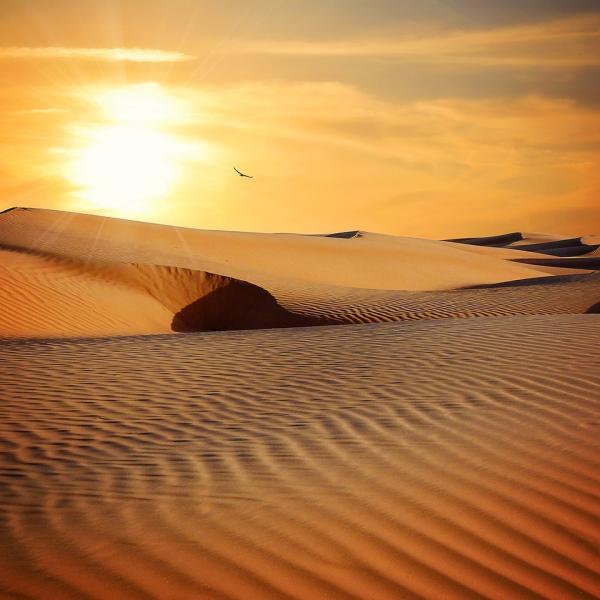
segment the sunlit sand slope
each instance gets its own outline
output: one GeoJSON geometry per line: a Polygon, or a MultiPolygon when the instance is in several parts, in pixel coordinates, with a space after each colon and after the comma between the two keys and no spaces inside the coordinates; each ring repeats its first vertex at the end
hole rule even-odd
{"type": "Polygon", "coordinates": [[[32,209],[15,209],[0,215],[0,244],[83,260],[167,265],[205,271],[251,281],[257,276],[295,279],[309,283],[375,289],[400,290],[442,290],[547,275],[543,268],[515,263],[505,259],[504,248],[496,255],[466,249],[465,245],[430,240],[370,234],[350,239],[321,236],[206,231],[56,211],[32,209]]]}
{"type": "Polygon", "coordinates": [[[550,258],[546,255],[506,248],[416,239],[357,232],[318,236],[201,231],[56,211],[13,209],[0,215],[0,337],[58,337],[128,335],[207,330],[247,329],[440,318],[563,313],[585,313],[600,300],[600,278],[593,274],[583,278],[564,275],[597,270],[598,257],[550,258]],[[510,281],[512,288],[495,291],[459,289],[510,281]],[[525,290],[516,284],[521,281],[536,282],[536,286],[525,290]],[[547,274],[558,275],[562,285],[553,285],[547,274]]]}
{"type": "Polygon", "coordinates": [[[22,252],[0,250],[0,336],[29,337],[91,335],[112,335],[170,331],[173,316],[168,309],[142,289],[134,287],[116,277],[107,269],[100,269],[88,263],[63,259],[47,255],[35,255],[22,252]]]}
{"type": "Polygon", "coordinates": [[[531,314],[585,313],[600,301],[600,274],[576,275],[522,280],[499,287],[429,292],[376,290],[313,284],[302,281],[254,275],[253,279],[260,285],[220,275],[177,267],[83,261],[48,254],[0,250],[0,337],[89,337],[195,331],[245,329],[355,323],[531,314]]]}
{"type": "Polygon", "coordinates": [[[293,314],[282,308],[268,291],[250,283],[209,273],[174,267],[82,261],[43,253],[0,251],[0,337],[89,337],[211,330],[248,329],[322,324],[320,320],[310,316],[308,312],[293,314]]]}
{"type": "Polygon", "coordinates": [[[13,341],[0,345],[0,378],[3,384],[0,421],[0,596],[10,598],[70,599],[171,598],[303,599],[346,598],[591,598],[600,595],[598,544],[600,537],[600,426],[600,315],[557,315],[468,319],[368,325],[83,340],[13,341]]]}

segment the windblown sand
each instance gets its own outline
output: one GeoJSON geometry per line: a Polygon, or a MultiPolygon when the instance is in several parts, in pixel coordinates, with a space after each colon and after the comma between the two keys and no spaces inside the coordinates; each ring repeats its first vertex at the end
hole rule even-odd
{"type": "Polygon", "coordinates": [[[13,210],[0,216],[0,494],[0,598],[194,598],[366,598],[600,598],[600,276],[588,262],[573,269],[561,262],[574,256],[595,259],[598,237],[566,239],[536,234],[442,242],[351,232],[333,237],[204,232],[47,211],[13,210]],[[523,261],[553,260],[544,268],[523,261]],[[530,252],[521,241],[544,246],[530,252]]]}

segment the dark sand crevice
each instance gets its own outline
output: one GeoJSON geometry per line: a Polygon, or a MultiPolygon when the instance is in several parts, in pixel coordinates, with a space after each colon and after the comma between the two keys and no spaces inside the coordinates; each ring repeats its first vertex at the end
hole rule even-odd
{"type": "Polygon", "coordinates": [[[326,325],[338,324],[332,319],[296,314],[280,306],[274,296],[264,288],[249,282],[218,274],[208,272],[168,266],[135,264],[129,266],[133,271],[132,284],[141,287],[174,314],[171,327],[174,332],[239,330],[326,325]]]}
{"type": "Polygon", "coordinates": [[[550,250],[573,247],[580,247],[582,244],[581,237],[570,238],[529,244],[519,245],[518,250],[525,250],[533,252],[544,252],[550,250]]]}
{"type": "Polygon", "coordinates": [[[524,239],[522,232],[512,232],[493,236],[481,237],[448,239],[443,241],[465,244],[483,246],[504,246],[524,239]]]}
{"type": "Polygon", "coordinates": [[[217,287],[184,307],[173,316],[172,330],[178,332],[244,330],[326,325],[337,324],[334,320],[293,313],[280,306],[272,295],[266,290],[251,283],[218,276],[221,281],[217,287]]]}
{"type": "Polygon", "coordinates": [[[594,257],[576,257],[570,258],[550,258],[546,259],[532,258],[527,258],[509,259],[513,262],[524,264],[528,264],[547,267],[554,267],[579,269],[600,270],[600,258],[594,257]]]}
{"type": "MultiPolygon", "coordinates": [[[[584,243],[582,237],[577,237],[539,242],[533,243],[512,245],[516,243],[527,239],[523,233],[516,232],[493,236],[476,238],[465,238],[449,239],[445,241],[463,244],[490,247],[499,247],[512,248],[516,250],[541,254],[558,257],[576,257],[583,256],[596,250],[600,247],[599,245],[584,243]]],[[[522,258],[513,262],[528,262],[530,259],[522,258]]],[[[546,264],[534,262],[532,258],[530,264],[546,264]]]]}
{"type": "Polygon", "coordinates": [[[316,315],[296,314],[280,306],[274,296],[258,285],[215,273],[172,266],[148,264],[131,264],[76,259],[62,255],[2,243],[0,250],[14,254],[16,259],[25,258],[24,262],[18,262],[12,281],[5,281],[4,289],[0,291],[0,305],[13,306],[0,320],[0,331],[13,332],[10,322],[24,317],[15,311],[16,299],[27,295],[27,327],[31,332],[18,337],[61,337],[75,335],[122,335],[126,333],[158,333],[309,326],[337,324],[336,320],[316,315]],[[149,319],[150,311],[155,315],[149,319]]]}
{"type": "Polygon", "coordinates": [[[584,256],[598,249],[600,246],[598,245],[580,244],[582,245],[559,247],[555,248],[551,247],[537,250],[532,250],[530,247],[522,246],[515,247],[515,249],[535,252],[541,254],[545,254],[549,256],[562,257],[573,257],[584,256]]]}
{"type": "Polygon", "coordinates": [[[364,236],[364,232],[357,230],[353,230],[349,231],[339,232],[329,234],[325,234],[323,237],[335,238],[342,239],[351,239],[360,238],[364,236]]]}
{"type": "Polygon", "coordinates": [[[600,314],[600,302],[598,302],[587,310],[586,314],[600,314]]]}

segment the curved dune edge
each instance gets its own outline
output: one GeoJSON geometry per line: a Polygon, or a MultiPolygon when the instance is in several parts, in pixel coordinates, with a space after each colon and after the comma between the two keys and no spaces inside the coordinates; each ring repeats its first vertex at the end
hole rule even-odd
{"type": "Polygon", "coordinates": [[[186,269],[153,265],[127,265],[86,262],[39,253],[0,249],[0,333],[0,337],[57,337],[127,335],[176,332],[306,326],[328,324],[332,321],[313,316],[294,314],[282,308],[268,291],[254,284],[219,275],[186,269]]]}
{"type": "MultiPolygon", "coordinates": [[[[542,258],[546,255],[560,257],[594,256],[600,247],[600,235],[590,235],[578,237],[568,237],[551,234],[527,233],[515,232],[496,236],[473,238],[462,238],[445,241],[461,244],[467,247],[513,250],[520,252],[534,253],[538,256],[533,257],[522,254],[506,258],[542,258]]],[[[528,261],[533,265],[539,263],[528,261]]]]}
{"type": "Polygon", "coordinates": [[[600,271],[600,258],[587,256],[583,257],[576,257],[546,258],[543,259],[535,258],[527,258],[511,259],[515,262],[531,264],[536,266],[559,267],[563,267],[576,269],[600,271]]]}
{"type": "Polygon", "coordinates": [[[0,377],[8,391],[0,405],[0,549],[0,596],[43,600],[177,598],[283,599],[508,598],[575,599],[600,596],[597,544],[600,534],[600,495],[598,413],[600,408],[599,319],[598,315],[562,315],[301,329],[195,335],[15,342],[0,345],[0,377]]]}
{"type": "Polygon", "coordinates": [[[440,292],[406,292],[309,285],[304,282],[260,277],[251,282],[202,271],[157,265],[117,264],[75,260],[40,252],[9,250],[0,250],[0,328],[0,337],[89,337],[199,331],[259,329],[321,325],[535,314],[587,313],[600,299],[600,275],[568,276],[541,279],[519,280],[508,285],[440,292]]]}
{"type": "Polygon", "coordinates": [[[161,225],[66,212],[36,209],[16,209],[0,216],[0,243],[79,260],[103,262],[165,265],[215,273],[245,281],[254,281],[256,277],[280,279],[292,278],[308,285],[328,285],[369,289],[425,291],[446,290],[505,281],[545,276],[547,267],[519,264],[505,259],[519,256],[519,250],[486,248],[440,241],[360,232],[360,235],[322,236],[211,231],[161,225]]]}
{"type": "Polygon", "coordinates": [[[252,283],[217,274],[180,268],[155,265],[128,265],[119,270],[120,275],[129,277],[130,285],[142,288],[152,297],[173,312],[171,329],[176,332],[261,329],[306,326],[327,325],[335,322],[319,317],[292,313],[279,305],[275,297],[267,290],[252,283]]]}

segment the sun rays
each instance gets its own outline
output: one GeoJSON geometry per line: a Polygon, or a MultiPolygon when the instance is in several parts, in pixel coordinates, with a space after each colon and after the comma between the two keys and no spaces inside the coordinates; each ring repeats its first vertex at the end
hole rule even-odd
{"type": "Polygon", "coordinates": [[[82,127],[79,131],[81,142],[68,169],[69,180],[77,188],[76,195],[97,208],[109,210],[113,213],[138,214],[151,211],[154,203],[169,196],[173,191],[182,174],[183,161],[206,158],[209,149],[200,142],[189,142],[171,131],[173,125],[185,119],[185,107],[161,86],[155,83],[145,83],[121,88],[109,89],[99,94],[95,102],[101,110],[105,119],[102,125],[82,127]]]}

